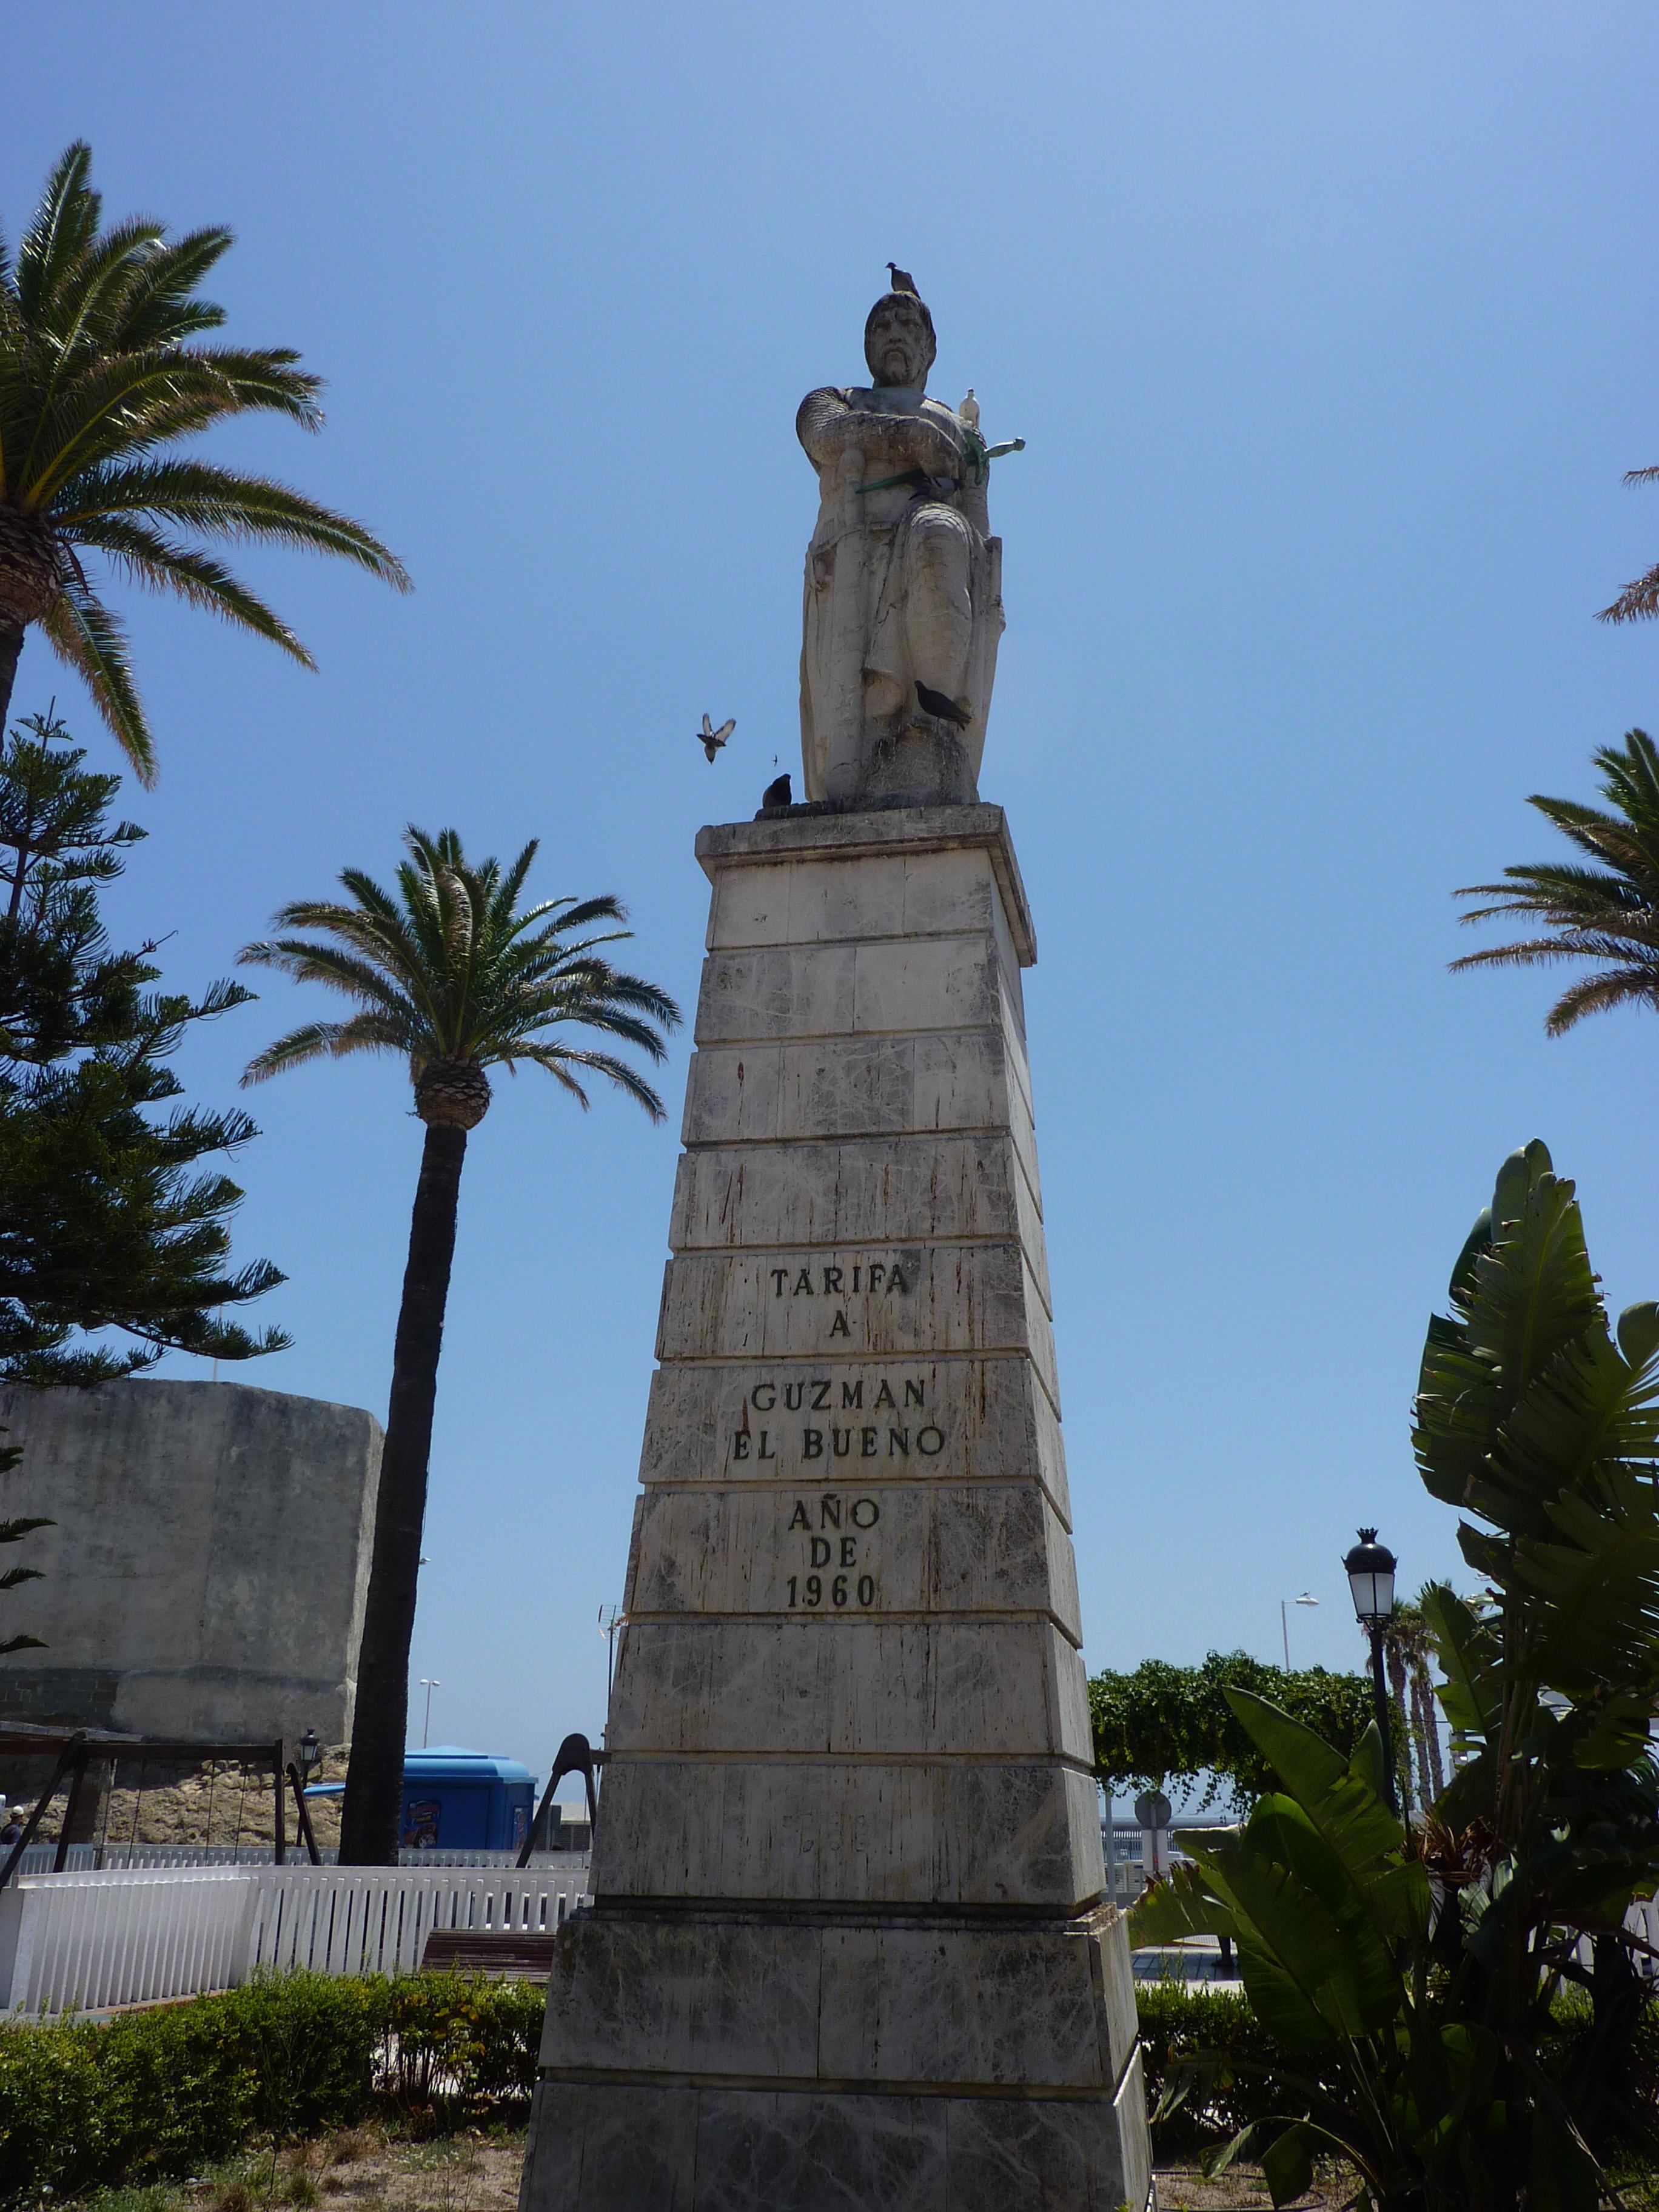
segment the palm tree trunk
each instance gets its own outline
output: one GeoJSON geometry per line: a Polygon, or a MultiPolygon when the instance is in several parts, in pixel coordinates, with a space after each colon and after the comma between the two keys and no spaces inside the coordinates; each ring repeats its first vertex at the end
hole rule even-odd
{"type": "MultiPolygon", "coordinates": [[[[1385,1656],[1392,1705],[1398,1723],[1398,1745],[1395,1752],[1403,1782],[1401,1812],[1409,1816],[1414,1799],[1411,1729],[1406,1705],[1406,1664],[1397,1640],[1391,1637],[1385,1639],[1385,1656]]],[[[1385,1754],[1389,1753],[1389,1746],[1384,1745],[1385,1754]]]]}
{"type": "Polygon", "coordinates": [[[25,625],[0,611],[0,733],[3,733],[14,686],[16,669],[25,636],[25,625]]]}
{"type": "Polygon", "coordinates": [[[1446,1788],[1439,1733],[1438,1709],[1426,1662],[1420,1654],[1414,1663],[1414,1695],[1419,1722],[1419,1737],[1425,1748],[1430,1786],[1429,1803],[1437,1802],[1446,1788]]]}
{"type": "Polygon", "coordinates": [[[399,1841],[409,1672],[438,1366],[456,1231],[459,1188],[466,1146],[466,1130],[453,1127],[427,1126],[395,1343],[392,1381],[379,1486],[373,1551],[360,1653],[352,1743],[343,1803],[339,1858],[342,1864],[396,1864],[399,1841]]]}

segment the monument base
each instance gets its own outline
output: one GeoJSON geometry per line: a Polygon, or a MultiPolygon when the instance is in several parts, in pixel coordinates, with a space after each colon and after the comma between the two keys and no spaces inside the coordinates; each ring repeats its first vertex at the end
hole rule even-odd
{"type": "MultiPolygon", "coordinates": [[[[855,813],[813,804],[701,832],[712,904],[615,1677],[592,1873],[595,1905],[560,1935],[549,1995],[522,2212],[1144,2212],[1152,2189],[1126,1927],[1108,1901],[1065,1466],[1020,979],[1036,947],[1007,824],[994,805],[909,805],[899,789],[855,813]]],[[[955,735],[927,731],[889,763],[896,783],[955,775],[966,757],[955,735]]]]}
{"type": "Polygon", "coordinates": [[[1072,1921],[924,1913],[854,1917],[811,1909],[712,1911],[614,1905],[578,1914],[562,1934],[550,1984],[522,2212],[1007,2212],[1012,2204],[1062,2212],[1139,2212],[1152,2193],[1134,1999],[1124,1923],[1109,1907],[1072,1921]]]}

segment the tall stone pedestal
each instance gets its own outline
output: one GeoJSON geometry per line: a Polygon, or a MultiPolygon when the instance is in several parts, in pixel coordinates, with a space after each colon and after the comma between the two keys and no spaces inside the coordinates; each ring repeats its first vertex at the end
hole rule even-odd
{"type": "Polygon", "coordinates": [[[523,2203],[536,2212],[1140,2212],[1152,2183],[1125,1929],[1105,1899],[1019,984],[1035,940],[1001,810],[978,805],[776,818],[703,830],[696,849],[714,890],[659,1336],[592,1867],[595,1905],[565,1932],[551,1980],[523,2203]]]}

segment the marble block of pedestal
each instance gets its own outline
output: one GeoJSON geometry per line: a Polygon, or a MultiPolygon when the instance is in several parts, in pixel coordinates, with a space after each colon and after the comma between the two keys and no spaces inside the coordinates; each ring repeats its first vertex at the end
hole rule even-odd
{"type": "Polygon", "coordinates": [[[977,805],[781,817],[702,831],[697,847],[714,893],[614,1690],[588,1910],[563,1933],[551,1979],[525,2185],[524,2212],[1006,2212],[1011,2203],[1055,2212],[1140,2212],[1152,2184],[1125,1928],[1105,1896],[1020,989],[1036,942],[1001,810],[977,805]]]}

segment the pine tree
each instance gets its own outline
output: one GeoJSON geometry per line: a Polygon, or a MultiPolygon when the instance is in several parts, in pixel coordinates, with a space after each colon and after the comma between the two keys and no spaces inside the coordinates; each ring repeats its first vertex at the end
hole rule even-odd
{"type": "Polygon", "coordinates": [[[247,1115],[173,1106],[183,1087],[167,1063],[192,1023],[229,1011],[252,995],[237,983],[216,982],[199,997],[155,991],[154,943],[125,953],[112,950],[99,912],[99,888],[122,872],[125,852],[144,835],[136,825],[108,818],[119,778],[88,773],[62,722],[52,715],[29,717],[0,746],[0,1380],[30,1383],[99,1382],[148,1366],[169,1347],[234,1360],[283,1346],[280,1331],[254,1335],[220,1310],[252,1301],[283,1279],[264,1261],[229,1273],[228,1219],[243,1194],[235,1182],[201,1164],[240,1149],[257,1133],[247,1115]],[[125,1348],[94,1340],[106,1330],[133,1340],[125,1348]]]}

